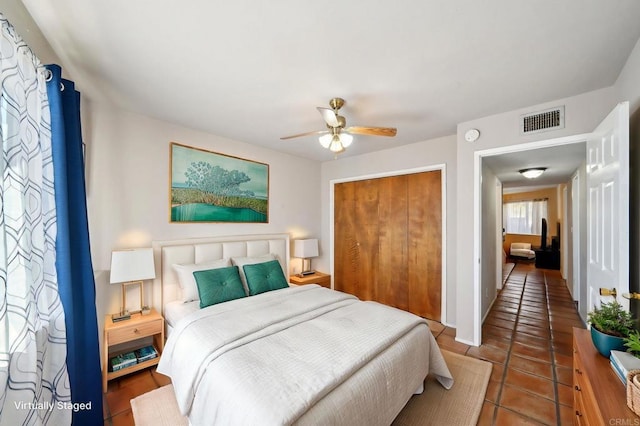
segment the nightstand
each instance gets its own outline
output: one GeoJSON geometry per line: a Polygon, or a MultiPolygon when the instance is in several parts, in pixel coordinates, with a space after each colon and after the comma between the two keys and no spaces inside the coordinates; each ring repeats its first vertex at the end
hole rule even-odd
{"type": "Polygon", "coordinates": [[[311,274],[301,277],[297,275],[292,275],[289,277],[289,281],[294,284],[300,285],[311,284],[317,284],[327,288],[331,288],[331,275],[316,271],[314,274],[311,274]]]}
{"type": "Polygon", "coordinates": [[[158,364],[164,345],[164,318],[153,308],[147,316],[139,313],[130,315],[132,319],[113,322],[111,315],[105,316],[103,349],[103,363],[102,378],[103,392],[106,392],[108,381],[143,369],[158,364]],[[116,371],[110,371],[110,358],[119,354],[132,351],[141,348],[152,344],[158,353],[157,357],[131,365],[116,371]]]}

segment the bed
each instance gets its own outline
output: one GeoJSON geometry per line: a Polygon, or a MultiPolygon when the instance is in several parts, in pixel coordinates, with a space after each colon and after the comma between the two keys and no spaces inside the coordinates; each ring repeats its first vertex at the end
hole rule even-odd
{"type": "MultiPolygon", "coordinates": [[[[452,386],[453,380],[426,321],[409,313],[373,302],[362,302],[353,296],[314,285],[280,287],[245,297],[240,297],[201,308],[195,301],[185,302],[174,265],[214,264],[227,259],[240,259],[240,263],[271,256],[280,270],[275,275],[288,276],[289,238],[287,234],[265,235],[157,242],[153,242],[161,294],[154,293],[154,304],[159,303],[167,320],[168,338],[157,371],[171,378],[180,410],[195,425],[215,424],[306,425],[328,424],[339,425],[389,425],[414,393],[420,393],[426,376],[432,373],[446,389],[452,386]]],[[[247,271],[248,291],[253,293],[252,278],[247,271]]],[[[257,268],[272,261],[252,264],[257,268]]]]}

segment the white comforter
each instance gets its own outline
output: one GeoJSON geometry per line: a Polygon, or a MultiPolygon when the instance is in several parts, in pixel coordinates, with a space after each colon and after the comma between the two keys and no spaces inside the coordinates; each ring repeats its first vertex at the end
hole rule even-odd
{"type": "Polygon", "coordinates": [[[367,414],[387,424],[395,415],[428,373],[433,373],[444,386],[449,388],[453,381],[435,341],[423,319],[403,311],[373,302],[362,302],[352,296],[313,285],[282,289],[205,308],[182,320],[168,339],[157,370],[171,377],[181,412],[188,416],[193,425],[217,424],[222,425],[278,425],[298,423],[313,423],[326,414],[336,423],[365,417],[353,413],[370,411],[385,403],[380,398],[397,398],[396,393],[411,391],[406,395],[401,395],[401,407],[380,407],[382,419],[377,415],[367,414]],[[388,359],[410,350],[413,341],[420,342],[418,352],[405,359],[423,365],[388,366],[388,359]],[[334,413],[341,410],[354,410],[352,414],[334,413]],[[404,381],[414,381],[405,386],[404,381]],[[378,385],[382,390],[376,395],[378,385]]]}

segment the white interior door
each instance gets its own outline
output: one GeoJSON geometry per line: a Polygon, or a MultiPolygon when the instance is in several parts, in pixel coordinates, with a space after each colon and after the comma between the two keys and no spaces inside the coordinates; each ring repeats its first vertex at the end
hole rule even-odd
{"type": "Polygon", "coordinates": [[[600,301],[609,299],[600,299],[599,288],[616,289],[619,296],[616,298],[628,308],[628,301],[620,295],[628,292],[629,270],[629,123],[628,102],[618,104],[615,108],[595,130],[587,142],[587,254],[588,258],[587,281],[589,289],[589,309],[600,305],[600,301]]]}
{"type": "Polygon", "coordinates": [[[580,285],[580,269],[581,265],[580,258],[581,245],[580,238],[580,184],[579,173],[575,173],[572,178],[571,193],[571,211],[572,217],[571,224],[572,252],[572,287],[572,295],[574,300],[579,302],[579,309],[587,301],[581,296],[580,285]]]}

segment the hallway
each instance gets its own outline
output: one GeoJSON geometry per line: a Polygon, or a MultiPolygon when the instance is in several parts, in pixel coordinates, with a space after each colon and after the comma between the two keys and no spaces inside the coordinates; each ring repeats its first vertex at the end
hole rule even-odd
{"type": "Polygon", "coordinates": [[[478,425],[511,425],[520,424],[543,425],[573,425],[572,352],[572,327],[585,327],[576,311],[570,294],[558,271],[537,269],[531,264],[517,264],[506,281],[483,325],[483,344],[479,347],[470,347],[455,341],[449,328],[436,332],[438,343],[442,348],[493,362],[493,370],[478,425]]]}

